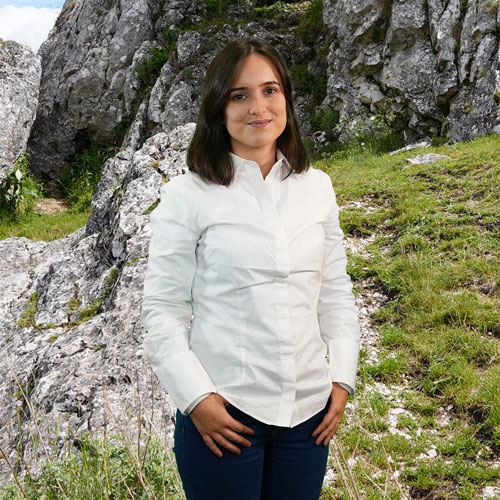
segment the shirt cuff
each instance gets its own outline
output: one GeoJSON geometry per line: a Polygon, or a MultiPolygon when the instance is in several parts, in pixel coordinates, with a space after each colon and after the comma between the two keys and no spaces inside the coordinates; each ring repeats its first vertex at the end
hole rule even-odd
{"type": "Polygon", "coordinates": [[[332,381],[334,382],[341,386],[344,389],[352,396],[354,393],[354,389],[350,386],[349,385],[342,382],[332,381]]]}
{"type": "Polygon", "coordinates": [[[192,402],[189,404],[183,413],[183,415],[189,415],[191,412],[197,405],[199,403],[208,396],[214,392],[208,392],[203,394],[198,397],[192,402]]]}

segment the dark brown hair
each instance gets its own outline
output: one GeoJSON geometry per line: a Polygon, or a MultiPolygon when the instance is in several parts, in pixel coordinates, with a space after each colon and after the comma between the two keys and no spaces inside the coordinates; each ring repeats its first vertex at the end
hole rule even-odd
{"type": "Polygon", "coordinates": [[[298,173],[305,171],[309,168],[308,157],[300,136],[300,131],[292,100],[292,88],[290,75],[284,60],[278,52],[268,43],[259,39],[238,39],[227,44],[223,49],[212,61],[207,70],[203,91],[202,102],[195,131],[187,153],[187,162],[189,169],[207,180],[227,186],[232,182],[234,175],[230,154],[230,136],[224,124],[226,103],[230,87],[239,64],[245,58],[252,54],[258,54],[266,57],[274,66],[280,77],[286,101],[287,121],[285,129],[277,141],[277,145],[288,161],[290,168],[285,177],[293,172],[298,173]]]}

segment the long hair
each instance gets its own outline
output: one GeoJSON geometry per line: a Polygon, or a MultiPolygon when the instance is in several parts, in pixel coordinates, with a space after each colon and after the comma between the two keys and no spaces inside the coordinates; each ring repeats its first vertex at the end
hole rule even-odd
{"type": "Polygon", "coordinates": [[[224,123],[227,97],[238,66],[242,60],[252,54],[264,55],[274,66],[280,77],[286,101],[287,125],[277,140],[277,145],[288,161],[290,169],[286,174],[285,178],[293,172],[298,173],[305,171],[309,168],[308,156],[301,139],[299,127],[293,104],[291,78],[284,59],[269,43],[259,39],[238,39],[227,44],[208,66],[203,91],[202,102],[194,134],[187,152],[187,164],[190,170],[200,175],[203,179],[227,186],[233,181],[234,173],[230,156],[231,146],[229,134],[224,123]]]}

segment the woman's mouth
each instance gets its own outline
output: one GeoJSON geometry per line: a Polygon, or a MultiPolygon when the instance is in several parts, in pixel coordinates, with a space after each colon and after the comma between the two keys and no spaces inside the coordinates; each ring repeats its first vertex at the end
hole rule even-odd
{"type": "Polygon", "coordinates": [[[258,120],[250,122],[248,124],[253,127],[258,128],[264,127],[271,123],[271,120],[258,120]]]}

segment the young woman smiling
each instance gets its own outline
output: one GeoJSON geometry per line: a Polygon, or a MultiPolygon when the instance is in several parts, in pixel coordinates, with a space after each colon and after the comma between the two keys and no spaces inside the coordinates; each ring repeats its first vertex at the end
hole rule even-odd
{"type": "Polygon", "coordinates": [[[359,329],[338,219],[338,209],[329,176],[309,166],[293,107],[291,80],[283,59],[272,46],[258,39],[232,41],[214,58],[207,71],[200,114],[187,156],[188,172],[169,181],[162,189],[162,201],[151,215],[152,232],[143,308],[146,328],[145,351],[161,381],[178,408],[174,449],[187,500],[318,500],[328,457],[328,444],[340,424],[348,394],[354,392],[359,346],[359,329]]]}

